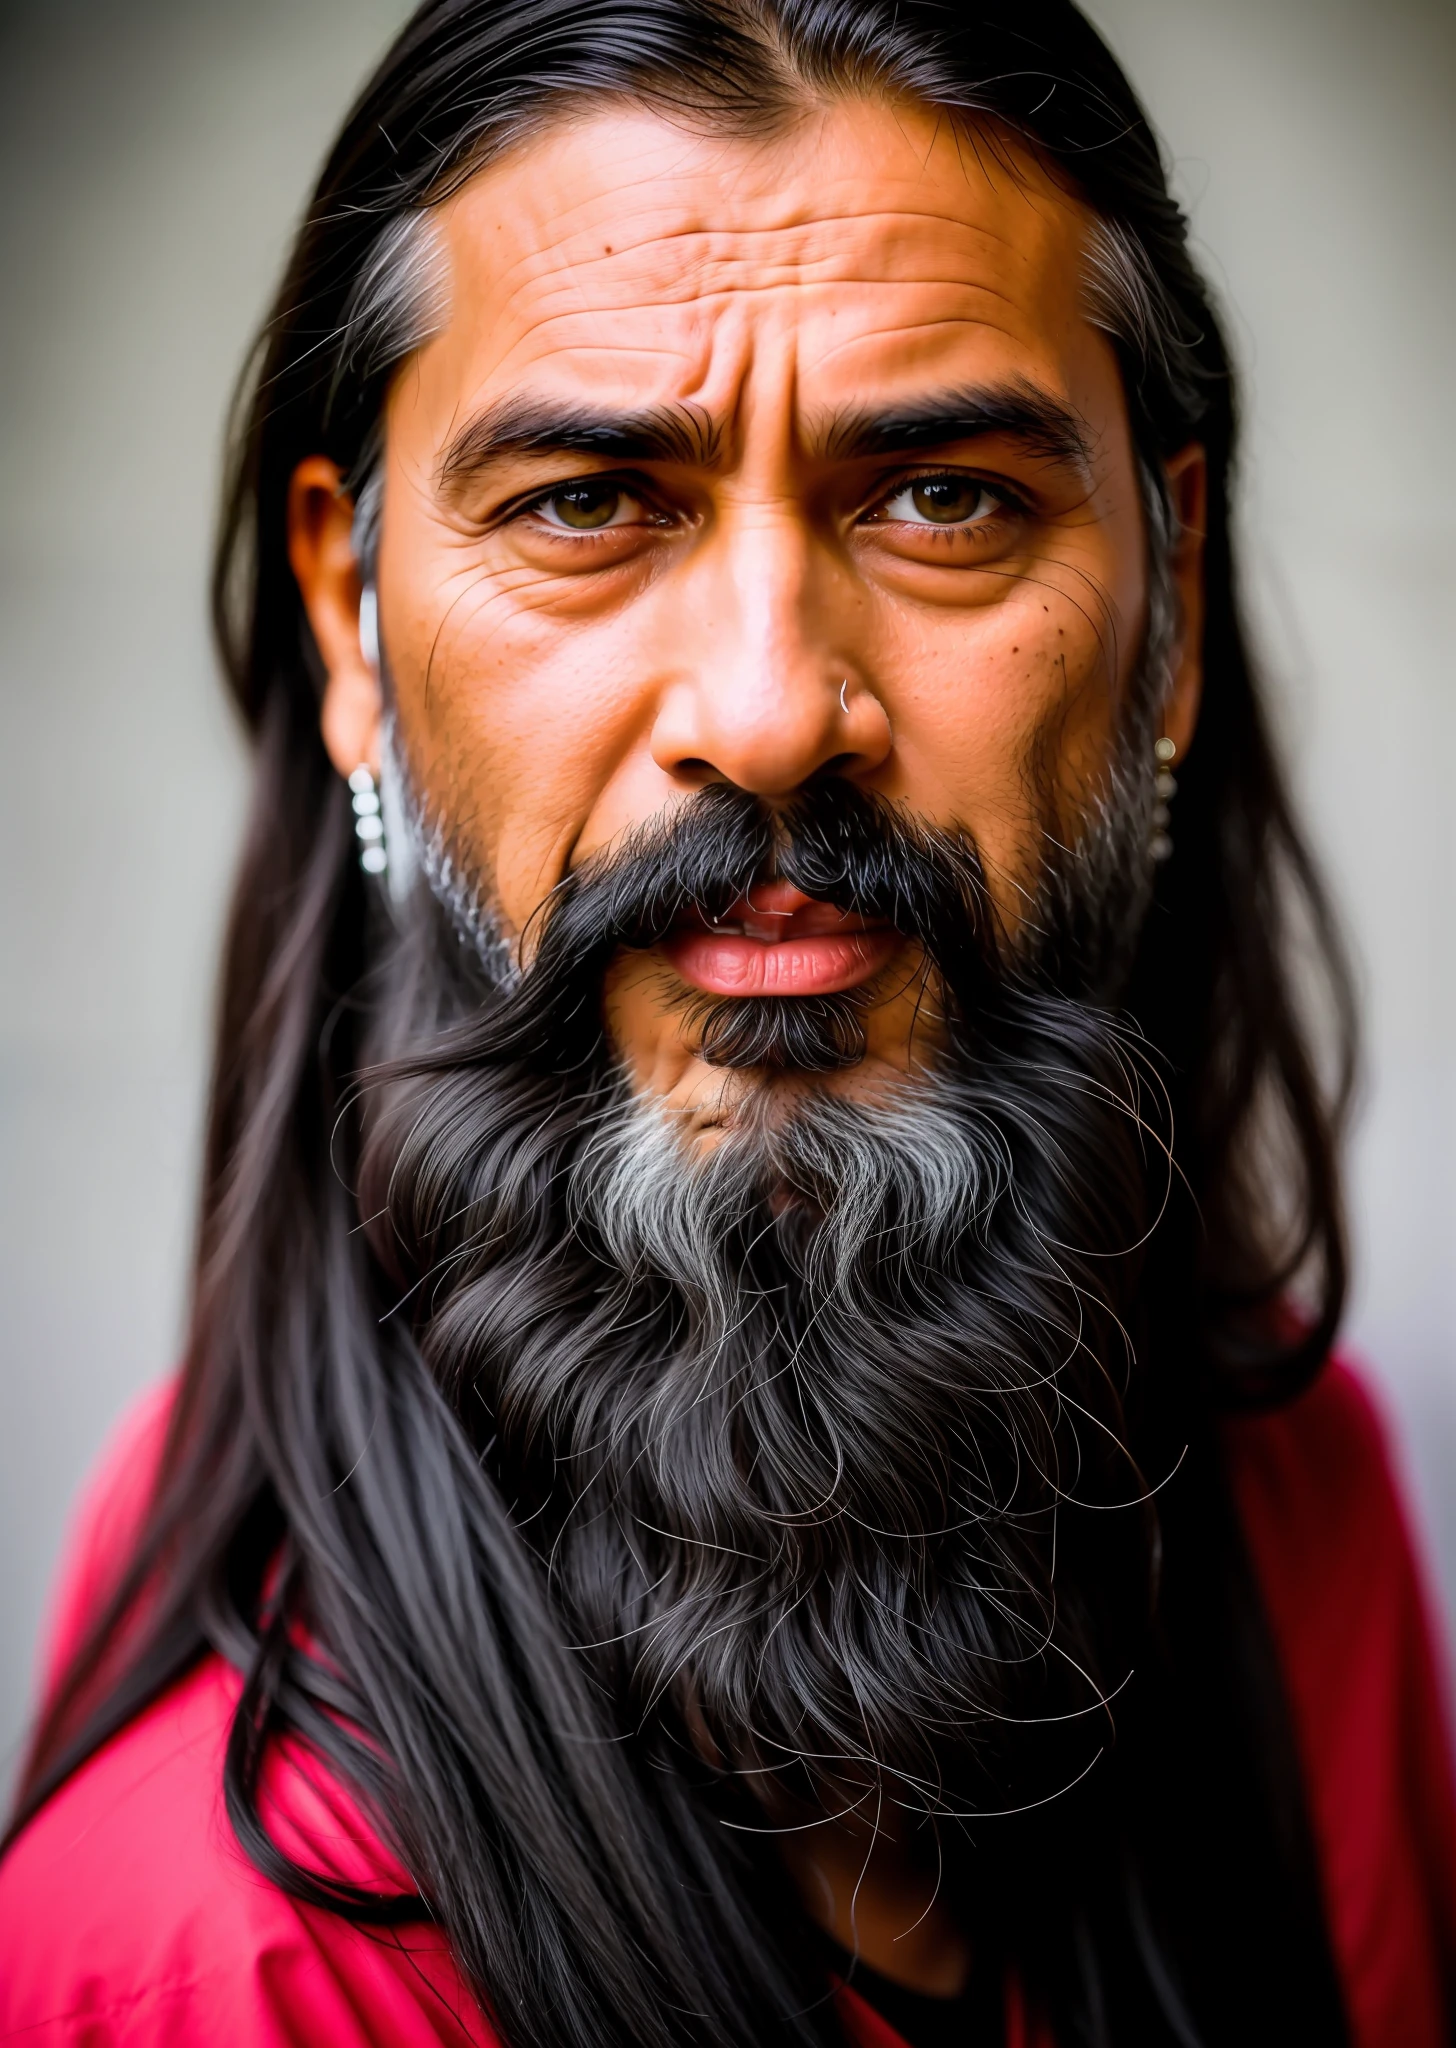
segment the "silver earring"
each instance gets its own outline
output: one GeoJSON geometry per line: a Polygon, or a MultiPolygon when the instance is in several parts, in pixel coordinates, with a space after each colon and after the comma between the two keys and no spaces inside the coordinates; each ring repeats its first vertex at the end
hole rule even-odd
{"type": "Polygon", "coordinates": [[[1171,764],[1177,753],[1176,742],[1164,735],[1155,742],[1154,755],[1157,766],[1155,781],[1155,804],[1152,814],[1152,835],[1149,846],[1150,858],[1159,863],[1166,861],[1174,851],[1169,829],[1171,815],[1170,805],[1177,788],[1176,780],[1171,771],[1171,764]]]}
{"type": "Polygon", "coordinates": [[[358,629],[361,652],[368,666],[378,674],[380,664],[377,592],[372,583],[365,586],[361,593],[358,618],[358,629]]]}
{"type": "Polygon", "coordinates": [[[387,869],[388,861],[379,794],[374,775],[367,765],[360,763],[348,777],[355,822],[354,828],[360,847],[360,866],[365,873],[374,876],[382,875],[387,869]]]}

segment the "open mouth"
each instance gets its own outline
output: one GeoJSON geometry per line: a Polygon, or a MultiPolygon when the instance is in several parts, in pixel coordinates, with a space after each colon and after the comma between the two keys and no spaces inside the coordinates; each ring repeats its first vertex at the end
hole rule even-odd
{"type": "Polygon", "coordinates": [[[756,884],[716,922],[695,911],[686,915],[661,947],[672,968],[693,987],[719,997],[822,996],[859,987],[886,967],[903,942],[901,932],[810,897],[790,883],[775,881],[756,884]]]}

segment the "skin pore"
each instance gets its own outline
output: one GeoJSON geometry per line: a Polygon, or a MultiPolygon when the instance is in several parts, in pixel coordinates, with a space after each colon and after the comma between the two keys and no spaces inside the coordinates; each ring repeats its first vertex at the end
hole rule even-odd
{"type": "MultiPolygon", "coordinates": [[[[1049,813],[1070,835],[1105,766],[1147,613],[1146,536],[1117,358],[1082,303],[1087,212],[1004,140],[992,150],[920,108],[856,102],[817,106],[768,139],[701,135],[627,105],[560,122],[482,172],[437,211],[450,308],[442,328],[399,372],[387,402],[379,613],[411,779],[510,938],[519,940],[564,874],[717,781],[781,802],[826,771],[976,837],[999,916],[1014,932],[1037,870],[1049,813]]],[[[691,993],[791,994],[870,986],[866,1060],[814,1084],[855,1094],[912,1071],[934,1028],[908,943],[772,882],[755,887],[716,929],[700,919],[608,970],[605,1022],[628,1075],[681,1114],[687,1144],[710,1145],[744,1089],[798,1084],[712,1068],[695,1048],[691,993]]],[[[785,1836],[787,1861],[812,1916],[884,1974],[927,1992],[954,1994],[969,1971],[970,1949],[909,1846],[827,1826],[785,1836]]],[[[328,677],[322,734],[339,773],[381,759],[381,684],[360,650],[351,507],[334,464],[314,456],[295,472],[291,556],[328,677]]],[[[1200,684],[1202,451],[1188,448],[1167,469],[1182,530],[1173,565],[1184,630],[1160,729],[1186,750],[1200,684]]]]}

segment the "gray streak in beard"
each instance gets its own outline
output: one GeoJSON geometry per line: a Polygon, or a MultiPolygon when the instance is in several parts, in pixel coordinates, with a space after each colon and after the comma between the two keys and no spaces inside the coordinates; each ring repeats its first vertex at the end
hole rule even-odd
{"type": "Polygon", "coordinates": [[[694,1345],[707,1360],[717,1356],[743,1324],[742,1273],[736,1254],[727,1250],[746,1217],[761,1205],[785,1204],[773,1226],[790,1265],[798,1269],[804,1309],[811,1314],[831,1305],[852,1316],[866,1265],[896,1260],[935,1271],[996,1199],[1007,1179],[1004,1150],[947,1071],[927,1070],[875,1102],[853,1102],[815,1088],[785,1113],[767,1091],[754,1091],[706,1159],[691,1156],[682,1115],[626,1089],[585,1140],[572,1168],[568,1201],[575,1223],[594,1233],[611,1265],[625,1275],[663,1280],[678,1290],[695,1317],[694,1345]]]}

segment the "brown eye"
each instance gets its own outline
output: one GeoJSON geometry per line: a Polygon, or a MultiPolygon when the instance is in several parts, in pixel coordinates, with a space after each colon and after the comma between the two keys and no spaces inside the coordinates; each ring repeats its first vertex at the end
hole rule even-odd
{"type": "Polygon", "coordinates": [[[608,481],[584,481],[558,489],[540,506],[550,522],[576,530],[592,530],[623,523],[623,513],[634,504],[618,484],[608,481]]]}
{"type": "Polygon", "coordinates": [[[902,523],[943,526],[972,525],[988,519],[997,509],[998,501],[988,487],[976,479],[954,474],[917,478],[900,486],[883,504],[880,517],[902,523]]]}
{"type": "Polygon", "coordinates": [[[912,486],[912,500],[924,517],[940,523],[955,523],[971,517],[975,513],[984,494],[980,486],[953,477],[923,480],[912,486]]]}

